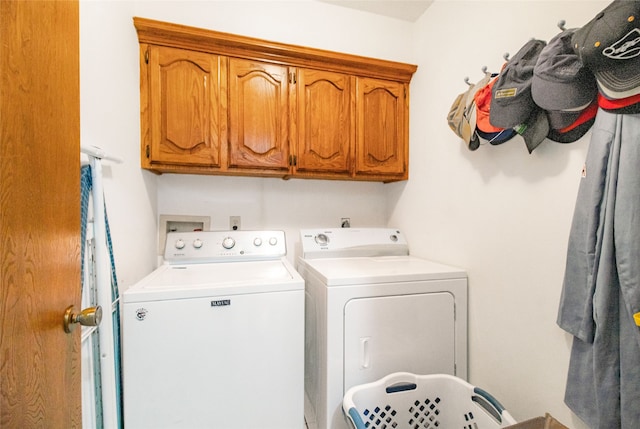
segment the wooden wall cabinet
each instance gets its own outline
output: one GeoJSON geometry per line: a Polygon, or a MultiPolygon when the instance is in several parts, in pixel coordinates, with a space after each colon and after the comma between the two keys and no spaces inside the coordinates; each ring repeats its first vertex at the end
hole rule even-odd
{"type": "Polygon", "coordinates": [[[356,165],[356,175],[384,176],[398,174],[405,171],[408,161],[408,144],[401,144],[408,141],[408,130],[406,126],[408,111],[406,104],[406,86],[401,83],[368,78],[358,78],[357,91],[357,121],[358,125],[356,146],[357,150],[356,165]]]}
{"type": "Polygon", "coordinates": [[[347,177],[351,174],[353,165],[355,136],[355,112],[353,100],[354,77],[346,74],[320,70],[300,69],[296,75],[296,84],[294,102],[295,116],[295,126],[292,138],[295,156],[293,164],[295,175],[331,174],[347,177]]]}
{"type": "Polygon", "coordinates": [[[288,68],[285,66],[235,58],[229,58],[228,120],[229,128],[228,151],[228,168],[268,169],[286,173],[289,168],[289,153],[288,132],[290,124],[289,116],[288,83],[288,68]]]}
{"type": "Polygon", "coordinates": [[[275,177],[380,181],[395,181],[408,179],[408,143],[409,83],[417,66],[272,42],[136,17],[134,21],[140,43],[141,167],[159,173],[219,174],[275,177]]]}
{"type": "Polygon", "coordinates": [[[148,59],[148,82],[145,92],[148,98],[148,107],[142,115],[147,125],[143,128],[148,135],[144,146],[143,167],[152,168],[156,165],[178,165],[199,166],[205,168],[219,168],[221,164],[220,154],[223,140],[220,97],[221,91],[220,85],[221,57],[214,55],[160,46],[149,46],[146,55],[148,59]]]}

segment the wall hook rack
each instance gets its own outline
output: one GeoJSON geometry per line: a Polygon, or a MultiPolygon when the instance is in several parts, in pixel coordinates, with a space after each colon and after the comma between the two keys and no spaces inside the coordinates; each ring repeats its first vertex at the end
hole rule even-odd
{"type": "Polygon", "coordinates": [[[566,26],[566,21],[564,20],[559,20],[557,24],[558,28],[562,31],[565,31],[566,29],[565,24],[566,26]]]}

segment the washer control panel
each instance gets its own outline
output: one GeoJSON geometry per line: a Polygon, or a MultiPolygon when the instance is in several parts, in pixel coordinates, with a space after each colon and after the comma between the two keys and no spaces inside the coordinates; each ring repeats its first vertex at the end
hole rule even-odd
{"type": "Polygon", "coordinates": [[[329,257],[345,257],[390,256],[409,255],[409,250],[407,242],[401,231],[391,228],[331,228],[325,229],[301,230],[302,257],[307,259],[329,257]]]}
{"type": "Polygon", "coordinates": [[[275,259],[286,256],[286,241],[284,231],[271,230],[263,231],[205,231],[183,232],[168,232],[164,256],[166,262],[175,264],[190,263],[221,262],[225,261],[275,259]]]}

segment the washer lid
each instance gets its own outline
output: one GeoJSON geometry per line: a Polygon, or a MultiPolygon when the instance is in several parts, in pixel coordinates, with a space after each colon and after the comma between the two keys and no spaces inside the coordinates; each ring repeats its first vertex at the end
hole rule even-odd
{"type": "Polygon", "coordinates": [[[304,289],[304,281],[291,265],[284,257],[278,260],[219,263],[189,264],[165,264],[125,291],[122,298],[124,303],[155,300],[180,299],[213,296],[225,296],[242,294],[275,292],[304,289]]]}
{"type": "Polygon", "coordinates": [[[299,263],[304,266],[305,272],[317,277],[328,286],[356,285],[386,283],[466,278],[466,271],[460,268],[446,265],[412,256],[383,256],[379,257],[328,258],[312,259],[300,259],[299,263]]]}

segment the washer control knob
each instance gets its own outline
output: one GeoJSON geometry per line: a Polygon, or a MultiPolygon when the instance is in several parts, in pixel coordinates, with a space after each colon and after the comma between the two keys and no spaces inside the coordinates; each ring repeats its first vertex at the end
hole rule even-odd
{"type": "Polygon", "coordinates": [[[254,246],[258,247],[262,245],[262,239],[260,237],[256,237],[253,241],[254,246]]]}
{"type": "Polygon", "coordinates": [[[182,239],[178,239],[175,243],[175,248],[179,250],[183,249],[185,247],[185,243],[182,239]]]}
{"type": "Polygon", "coordinates": [[[276,237],[273,237],[269,238],[269,244],[273,246],[275,246],[278,242],[277,238],[276,237]]]}
{"type": "Polygon", "coordinates": [[[203,246],[203,243],[201,239],[198,238],[194,240],[193,245],[194,248],[199,249],[203,246]]]}
{"type": "Polygon", "coordinates": [[[322,233],[321,233],[317,235],[316,234],[315,239],[316,243],[320,245],[324,245],[328,244],[329,240],[329,238],[326,234],[322,233]]]}
{"type": "Polygon", "coordinates": [[[226,249],[230,249],[234,247],[235,245],[235,240],[231,237],[225,237],[222,242],[222,246],[226,249]]]}

